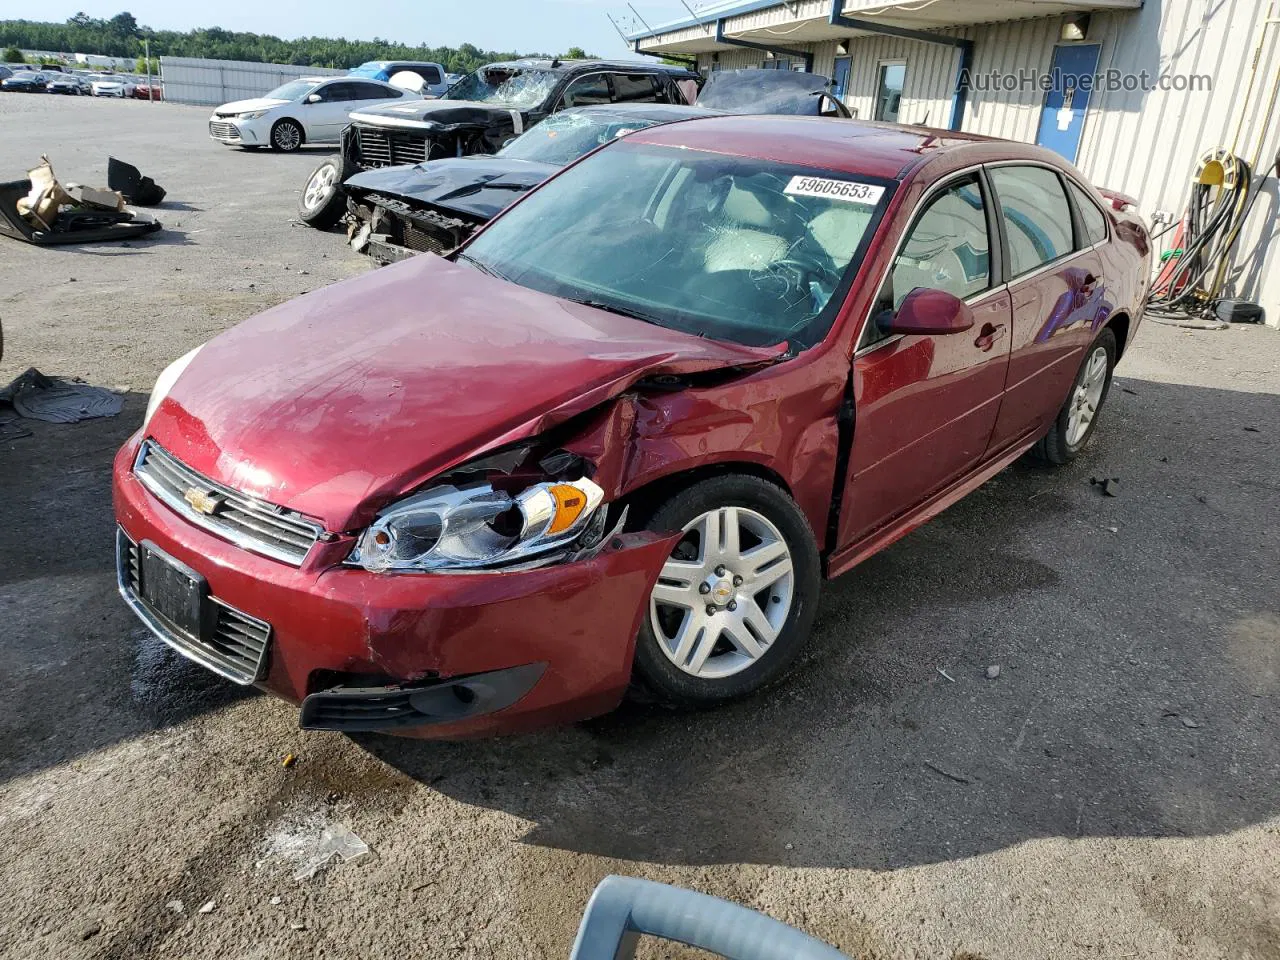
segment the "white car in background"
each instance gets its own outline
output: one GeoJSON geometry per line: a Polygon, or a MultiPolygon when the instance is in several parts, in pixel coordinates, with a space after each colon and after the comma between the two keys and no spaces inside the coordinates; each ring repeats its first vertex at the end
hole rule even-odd
{"type": "Polygon", "coordinates": [[[378,80],[347,77],[304,78],[284,84],[260,98],[227,103],[217,108],[209,120],[209,133],[212,138],[225,145],[251,148],[269,146],[276,151],[292,152],[305,143],[337,142],[348,123],[348,114],[354,110],[405,99],[422,99],[417,94],[378,80]]]}
{"type": "Polygon", "coordinates": [[[90,80],[91,92],[95,96],[126,98],[133,94],[135,84],[128,78],[120,76],[104,75],[97,75],[90,80]]]}

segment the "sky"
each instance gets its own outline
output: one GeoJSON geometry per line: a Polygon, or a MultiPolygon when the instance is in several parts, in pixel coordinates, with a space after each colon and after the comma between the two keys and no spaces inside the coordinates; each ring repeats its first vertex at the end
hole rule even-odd
{"type": "MultiPolygon", "coordinates": [[[[21,0],[0,0],[0,19],[18,18],[62,21],[81,11],[104,20],[126,9],[144,26],[184,31],[192,28],[218,26],[229,30],[265,33],[289,39],[301,36],[344,37],[351,40],[379,38],[413,44],[457,46],[467,41],[482,49],[557,54],[575,45],[604,57],[633,56],[606,17],[611,14],[627,28],[636,20],[625,0],[377,0],[220,0],[209,4],[168,0],[111,0],[105,4],[94,0],[46,0],[34,6],[21,0]]],[[[688,16],[680,0],[632,0],[634,7],[650,25],[688,16]]],[[[703,0],[691,0],[695,7],[703,0]]]]}

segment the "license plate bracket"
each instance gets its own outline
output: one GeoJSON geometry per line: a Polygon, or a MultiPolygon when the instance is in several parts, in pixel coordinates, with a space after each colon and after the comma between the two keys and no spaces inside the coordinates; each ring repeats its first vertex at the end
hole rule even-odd
{"type": "Polygon", "coordinates": [[[166,553],[150,541],[144,541],[139,545],[141,556],[141,598],[176,629],[193,640],[200,640],[205,635],[204,624],[209,589],[206,579],[190,567],[166,553]]]}

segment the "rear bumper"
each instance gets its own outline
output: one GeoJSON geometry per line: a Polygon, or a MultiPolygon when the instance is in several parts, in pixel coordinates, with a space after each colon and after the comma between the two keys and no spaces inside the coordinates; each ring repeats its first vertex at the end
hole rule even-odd
{"type": "MultiPolygon", "coordinates": [[[[301,569],[248,553],[190,523],[152,497],[131,472],[139,441],[136,436],[118,453],[113,470],[113,493],[118,524],[132,542],[150,541],[204,577],[215,600],[269,626],[270,639],[259,671],[247,679],[291,702],[304,704],[303,725],[332,729],[379,729],[420,737],[453,738],[504,733],[593,716],[616,707],[630,680],[634,641],[653,586],[673,540],[640,533],[616,538],[595,558],[536,570],[463,575],[387,575],[341,566],[352,541],[316,545],[301,569]],[[378,699],[397,707],[394,724],[390,712],[379,714],[378,699]]],[[[201,661],[160,630],[156,633],[185,655],[201,661]]]]}

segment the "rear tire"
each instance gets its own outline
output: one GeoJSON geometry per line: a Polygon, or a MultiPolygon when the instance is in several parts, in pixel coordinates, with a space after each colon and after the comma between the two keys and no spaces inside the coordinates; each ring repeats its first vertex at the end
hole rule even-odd
{"type": "Polygon", "coordinates": [[[643,692],[665,701],[688,706],[710,706],[742,697],[780,678],[809,638],[821,583],[817,544],[806,520],[794,501],[775,484],[754,476],[735,474],[703,480],[672,496],[656,510],[644,527],[661,532],[684,530],[687,536],[676,546],[652,593],[636,643],[635,676],[643,692]]]}
{"type": "Polygon", "coordinates": [[[305,223],[318,229],[327,229],[337,224],[346,211],[346,196],[343,186],[344,172],[342,159],[331,158],[325,160],[310,174],[299,197],[299,217],[305,223]]]}
{"type": "Polygon", "coordinates": [[[270,142],[272,149],[279,152],[294,152],[299,149],[305,140],[303,129],[297,122],[287,118],[276,122],[271,129],[270,142]]]}
{"type": "Polygon", "coordinates": [[[1032,450],[1036,458],[1053,465],[1064,465],[1074,460],[1083,449],[1092,435],[1108,395],[1117,358],[1117,343],[1113,330],[1105,327],[1089,348],[1066,401],[1048,432],[1032,450]]]}

